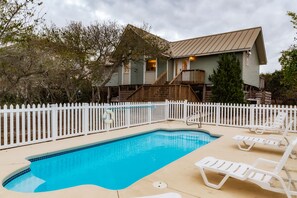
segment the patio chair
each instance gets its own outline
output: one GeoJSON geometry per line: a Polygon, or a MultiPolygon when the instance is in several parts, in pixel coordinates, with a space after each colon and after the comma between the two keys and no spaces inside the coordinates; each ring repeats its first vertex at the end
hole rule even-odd
{"type": "Polygon", "coordinates": [[[259,125],[247,126],[251,132],[255,132],[257,134],[263,134],[265,132],[270,131],[281,132],[284,127],[284,122],[287,116],[287,113],[283,112],[279,112],[277,116],[276,116],[273,121],[271,118],[271,120],[267,122],[262,125],[259,125]]]}
{"type": "Polygon", "coordinates": [[[241,135],[237,135],[232,138],[237,141],[238,148],[241,150],[246,151],[250,151],[253,146],[258,143],[259,144],[271,146],[276,147],[285,147],[289,145],[289,141],[287,138],[288,132],[292,127],[292,125],[294,121],[292,120],[286,127],[285,131],[284,131],[280,137],[271,136],[271,135],[266,138],[254,137],[241,135]]]}
{"type": "Polygon", "coordinates": [[[136,197],[139,198],[182,198],[180,194],[176,193],[172,193],[171,191],[171,193],[167,193],[156,195],[141,197],[136,197]]]}
{"type": "Polygon", "coordinates": [[[279,162],[261,158],[259,158],[251,165],[248,164],[229,161],[213,158],[215,157],[207,157],[195,163],[195,164],[199,169],[205,184],[211,188],[220,189],[229,177],[244,181],[248,181],[254,183],[258,185],[262,188],[271,191],[286,194],[290,198],[295,195],[297,195],[297,188],[295,184],[297,180],[293,180],[289,172],[285,167],[287,161],[289,156],[293,150],[297,143],[297,138],[290,143],[279,162]],[[223,178],[218,184],[210,183],[206,175],[206,171],[214,172],[225,175],[223,178]],[[269,164],[274,166],[273,171],[264,170],[264,169],[257,168],[260,162],[269,164]],[[284,170],[287,178],[281,178],[280,173],[284,170]]]}

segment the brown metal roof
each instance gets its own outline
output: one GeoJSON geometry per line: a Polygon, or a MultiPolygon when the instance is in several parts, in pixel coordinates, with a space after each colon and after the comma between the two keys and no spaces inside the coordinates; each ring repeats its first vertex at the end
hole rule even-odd
{"type": "Polygon", "coordinates": [[[225,53],[230,52],[234,52],[250,50],[253,46],[256,43],[259,53],[260,64],[267,64],[265,49],[263,39],[262,31],[261,27],[252,28],[224,33],[195,38],[180,41],[170,42],[171,57],[175,58],[179,58],[191,56],[201,56],[215,54],[225,53]]]}
{"type": "Polygon", "coordinates": [[[155,35],[129,24],[126,28],[132,30],[138,35],[146,41],[147,38],[149,43],[152,40],[158,41],[158,45],[163,45],[161,46],[169,45],[168,56],[174,58],[180,58],[192,56],[201,56],[233,52],[237,52],[250,50],[255,44],[257,49],[260,64],[266,64],[267,62],[263,36],[261,27],[257,27],[253,28],[240,30],[218,34],[177,41],[173,42],[168,41],[155,35]],[[154,38],[150,39],[149,38],[154,38]]]}

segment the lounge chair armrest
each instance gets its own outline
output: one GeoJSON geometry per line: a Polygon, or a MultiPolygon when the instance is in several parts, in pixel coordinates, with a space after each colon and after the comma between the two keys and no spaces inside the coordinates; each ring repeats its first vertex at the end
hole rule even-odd
{"type": "Polygon", "coordinates": [[[261,173],[267,175],[268,175],[277,179],[278,180],[283,180],[280,176],[270,171],[268,171],[261,169],[256,168],[253,168],[249,169],[246,173],[246,178],[248,178],[251,173],[261,173]]]}
{"type": "Polygon", "coordinates": [[[284,137],[276,137],[272,135],[270,135],[265,139],[275,141],[282,141],[284,137]]]}
{"type": "Polygon", "coordinates": [[[273,123],[269,122],[264,122],[266,123],[263,123],[264,128],[265,126],[269,126],[273,123]]]}
{"type": "Polygon", "coordinates": [[[273,121],[271,120],[266,121],[264,124],[263,122],[263,126],[269,126],[273,125],[273,121]]]}
{"type": "Polygon", "coordinates": [[[258,158],[253,164],[252,166],[255,168],[256,166],[262,162],[270,164],[277,165],[278,163],[278,162],[266,159],[262,158],[258,158]]]}
{"type": "Polygon", "coordinates": [[[270,135],[266,138],[269,140],[273,140],[278,141],[282,140],[282,137],[276,137],[272,135],[270,135]]]}

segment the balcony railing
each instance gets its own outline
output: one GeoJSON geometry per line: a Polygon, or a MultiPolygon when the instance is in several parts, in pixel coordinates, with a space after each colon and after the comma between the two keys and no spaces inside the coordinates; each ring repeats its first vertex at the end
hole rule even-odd
{"type": "Polygon", "coordinates": [[[171,84],[204,84],[205,80],[205,71],[201,70],[184,70],[176,76],[170,83],[171,84]]]}

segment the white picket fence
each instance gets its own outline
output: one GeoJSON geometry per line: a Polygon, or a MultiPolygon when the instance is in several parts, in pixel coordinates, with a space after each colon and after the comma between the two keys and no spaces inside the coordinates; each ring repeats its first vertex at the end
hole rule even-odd
{"type": "Polygon", "coordinates": [[[187,117],[199,111],[202,116],[202,123],[224,126],[244,127],[247,125],[258,125],[263,123],[274,117],[278,112],[283,111],[288,112],[288,117],[287,122],[294,118],[294,124],[291,131],[296,132],[297,108],[292,106],[254,105],[236,104],[196,103],[192,103],[185,101],[168,101],[164,102],[133,103],[97,104],[93,103],[89,104],[67,104],[39,105],[5,106],[0,109],[0,149],[8,148],[36,143],[56,140],[64,138],[89,134],[142,125],[169,120],[176,120],[185,121],[187,117]],[[115,116],[114,122],[110,124],[106,124],[103,118],[103,114],[108,109],[113,111],[115,116]]]}
{"type": "Polygon", "coordinates": [[[170,101],[168,105],[169,105],[169,115],[168,119],[173,120],[178,120],[185,121],[187,117],[199,112],[201,115],[203,124],[211,124],[219,126],[247,127],[247,125],[262,125],[266,122],[270,121],[280,112],[286,112],[288,116],[285,125],[291,120],[294,120],[292,129],[289,131],[293,132],[297,132],[297,106],[271,105],[259,105],[237,104],[231,104],[209,103],[195,103],[184,101],[170,101]]]}

